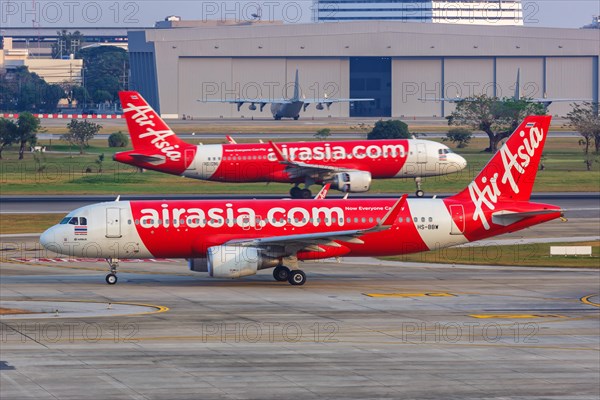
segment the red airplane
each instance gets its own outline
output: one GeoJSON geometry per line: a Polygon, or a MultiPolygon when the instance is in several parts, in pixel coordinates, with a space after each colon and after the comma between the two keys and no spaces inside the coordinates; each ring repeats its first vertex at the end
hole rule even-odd
{"type": "Polygon", "coordinates": [[[475,179],[460,193],[444,199],[408,199],[405,194],[399,200],[389,199],[241,200],[205,200],[118,201],[86,206],[69,213],[61,222],[43,233],[39,241],[48,250],[71,256],[107,259],[111,270],[105,280],[110,284],[116,283],[118,258],[186,258],[192,271],[206,271],[214,278],[236,278],[256,274],[258,270],[273,268],[275,280],[301,285],[306,282],[306,276],[298,267],[299,261],[342,256],[385,256],[427,251],[461,244],[515,231],[561,217],[563,210],[556,206],[529,202],[550,122],[551,116],[531,116],[526,118],[475,179]]]}
{"type": "Polygon", "coordinates": [[[139,93],[131,91],[119,93],[134,150],[117,153],[113,157],[116,161],[134,166],[197,179],[226,182],[281,182],[295,184],[290,191],[292,198],[312,198],[309,185],[331,183],[331,188],[345,192],[365,192],[369,190],[372,179],[397,178],[415,178],[417,186],[417,196],[422,197],[424,193],[420,187],[421,177],[442,175],[462,170],[466,165],[466,160],[441,143],[419,139],[342,141],[328,142],[300,142],[280,144],[269,143],[239,144],[227,136],[229,144],[195,145],[182,141],[147,103],[139,93]],[[305,185],[304,190],[299,187],[300,183],[305,185]]]}

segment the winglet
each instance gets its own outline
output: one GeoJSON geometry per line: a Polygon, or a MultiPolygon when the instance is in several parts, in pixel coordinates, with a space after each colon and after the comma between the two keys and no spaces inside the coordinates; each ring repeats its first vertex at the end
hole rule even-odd
{"type": "Polygon", "coordinates": [[[226,139],[229,144],[237,144],[237,141],[236,143],[235,139],[228,135],[225,135],[226,139]]]}
{"type": "Polygon", "coordinates": [[[269,143],[278,161],[284,163],[288,162],[288,160],[285,156],[273,141],[269,141],[269,143]]]}
{"type": "Polygon", "coordinates": [[[378,225],[378,227],[383,228],[387,228],[391,227],[394,223],[398,215],[404,206],[406,202],[408,195],[404,193],[401,197],[388,212],[381,221],[378,225]]]}
{"type": "Polygon", "coordinates": [[[330,183],[326,183],[317,194],[314,199],[317,200],[326,198],[328,192],[331,185],[330,183]]]}

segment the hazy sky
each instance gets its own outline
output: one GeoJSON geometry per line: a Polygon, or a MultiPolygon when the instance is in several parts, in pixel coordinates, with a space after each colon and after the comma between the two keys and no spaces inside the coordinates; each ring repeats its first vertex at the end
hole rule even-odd
{"type": "MultiPolygon", "coordinates": [[[[251,14],[256,13],[260,5],[263,19],[281,19],[289,23],[311,22],[313,0],[273,1],[220,0],[211,1],[147,0],[96,0],[92,1],[62,0],[0,0],[0,28],[38,25],[42,27],[65,27],[84,26],[91,27],[122,26],[129,27],[152,26],[155,21],[164,19],[166,15],[177,15],[185,19],[230,19],[247,20],[252,18],[251,14]]],[[[525,25],[533,26],[578,28],[591,22],[592,16],[600,14],[600,0],[522,0],[525,25]]]]}

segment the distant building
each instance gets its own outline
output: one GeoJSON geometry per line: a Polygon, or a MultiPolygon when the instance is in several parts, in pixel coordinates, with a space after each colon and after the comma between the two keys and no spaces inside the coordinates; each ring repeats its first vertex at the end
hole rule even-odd
{"type": "Polygon", "coordinates": [[[523,16],[521,0],[486,0],[478,1],[414,0],[410,1],[394,0],[314,0],[313,22],[331,22],[365,20],[390,20],[410,22],[418,22],[487,25],[523,25],[523,16]]]}
{"type": "MultiPolygon", "coordinates": [[[[52,45],[56,43],[58,39],[57,31],[62,30],[59,28],[33,27],[2,27],[2,34],[6,37],[12,38],[13,45],[13,49],[24,49],[28,51],[29,56],[39,58],[50,58],[52,53],[52,45]]],[[[92,44],[103,44],[114,45],[126,49],[127,43],[127,28],[109,27],[69,27],[65,28],[68,32],[79,31],[84,37],[84,42],[80,44],[82,48],[92,44]]],[[[66,58],[68,58],[68,52],[66,58]]]]}
{"type": "Polygon", "coordinates": [[[23,66],[27,67],[30,72],[35,73],[42,78],[49,84],[59,83],[82,84],[82,78],[83,60],[79,59],[74,59],[72,56],[67,59],[31,58],[28,49],[23,48],[17,49],[13,48],[13,39],[5,36],[2,41],[2,49],[0,49],[0,70],[9,71],[23,66]]]}
{"type": "MultiPolygon", "coordinates": [[[[136,30],[128,32],[131,73],[130,88],[139,91],[163,115],[173,117],[187,116],[213,118],[270,117],[270,113],[246,103],[238,110],[236,105],[201,102],[197,99],[274,98],[290,97],[296,69],[298,69],[302,95],[306,97],[376,98],[374,102],[333,104],[329,109],[319,110],[310,105],[301,118],[320,117],[443,117],[452,112],[456,104],[422,99],[461,97],[483,94],[500,97],[513,95],[518,71],[520,71],[521,95],[528,97],[570,98],[599,100],[600,74],[599,61],[600,35],[591,30],[509,26],[409,23],[398,21],[354,21],[333,23],[197,27],[136,30]]],[[[549,109],[553,115],[564,115],[571,109],[568,103],[554,102],[549,109]]]]}

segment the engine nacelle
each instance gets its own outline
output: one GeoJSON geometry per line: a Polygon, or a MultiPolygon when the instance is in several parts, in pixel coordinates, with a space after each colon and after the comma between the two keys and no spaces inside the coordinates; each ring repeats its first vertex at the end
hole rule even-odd
{"type": "Polygon", "coordinates": [[[238,278],[256,274],[258,270],[276,267],[279,263],[279,259],[263,255],[259,248],[252,247],[232,246],[225,245],[223,246],[215,246],[208,248],[207,255],[207,263],[208,271],[211,277],[222,278],[238,278]]]}
{"type": "Polygon", "coordinates": [[[323,110],[324,108],[323,104],[321,103],[317,103],[315,107],[316,107],[317,110],[323,110]]]}
{"type": "Polygon", "coordinates": [[[342,172],[334,175],[330,182],[332,188],[344,192],[367,192],[369,189],[371,184],[372,178],[370,173],[363,171],[352,171],[348,172],[342,172]]]}
{"type": "Polygon", "coordinates": [[[208,259],[206,258],[195,258],[191,259],[188,259],[188,266],[191,271],[198,272],[208,272],[208,259]]]}
{"type": "Polygon", "coordinates": [[[249,106],[249,110],[253,110],[253,111],[257,109],[256,105],[253,103],[252,102],[249,106]]]}

